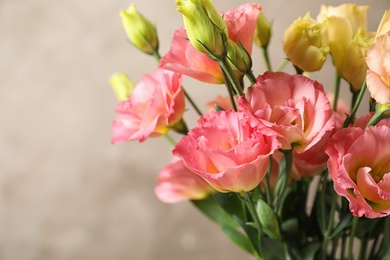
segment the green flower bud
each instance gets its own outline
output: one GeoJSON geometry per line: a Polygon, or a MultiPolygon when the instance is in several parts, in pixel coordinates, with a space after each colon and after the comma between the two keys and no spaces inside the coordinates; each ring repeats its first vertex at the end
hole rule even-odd
{"type": "Polygon", "coordinates": [[[325,62],[330,49],[327,45],[327,39],[326,28],[323,24],[311,19],[309,13],[293,22],[293,24],[284,32],[284,43],[283,48],[286,55],[291,61],[295,65],[304,71],[311,72],[320,70],[325,62]]]}
{"type": "Polygon", "coordinates": [[[157,34],[155,26],[141,14],[136,10],[134,4],[131,4],[127,11],[122,10],[120,13],[122,21],[123,26],[128,37],[131,42],[139,49],[144,52],[148,54],[153,55],[153,53],[158,51],[159,43],[157,34]]]}
{"type": "Polygon", "coordinates": [[[226,55],[226,49],[228,34],[225,21],[215,8],[211,0],[178,0],[174,3],[178,6],[177,10],[184,15],[183,16],[184,25],[189,39],[194,48],[201,52],[216,58],[220,58],[226,55]]]}
{"type": "Polygon", "coordinates": [[[233,41],[229,39],[228,42],[228,50],[227,54],[228,60],[232,66],[233,70],[235,70],[244,74],[246,74],[252,67],[252,61],[251,57],[242,44],[238,44],[233,41]]]}
{"type": "Polygon", "coordinates": [[[255,30],[254,41],[258,46],[266,49],[270,41],[272,34],[272,29],[271,25],[264,15],[261,11],[258,17],[256,28],[255,30]]]}
{"type": "Polygon", "coordinates": [[[113,89],[119,101],[121,101],[125,100],[129,98],[131,93],[134,88],[134,83],[130,80],[126,74],[122,72],[123,73],[116,73],[111,76],[109,80],[109,82],[113,89]]]}

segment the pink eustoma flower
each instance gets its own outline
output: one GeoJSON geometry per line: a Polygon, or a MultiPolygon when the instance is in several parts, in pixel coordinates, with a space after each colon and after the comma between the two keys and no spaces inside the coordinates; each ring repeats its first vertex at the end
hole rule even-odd
{"type": "Polygon", "coordinates": [[[269,157],[276,150],[280,148],[282,144],[276,139],[277,133],[269,129],[261,129],[253,128],[249,123],[246,114],[229,110],[230,111],[209,112],[203,116],[198,120],[198,126],[194,128],[185,136],[179,141],[173,151],[173,154],[183,159],[184,164],[191,170],[203,178],[218,191],[223,192],[247,192],[257,187],[264,177],[267,172],[269,157]]]}
{"type": "Polygon", "coordinates": [[[162,201],[166,203],[174,203],[179,202],[185,200],[198,200],[203,199],[209,195],[216,192],[207,182],[184,166],[182,160],[176,157],[171,160],[171,162],[160,171],[158,177],[156,181],[158,184],[155,189],[155,193],[158,198],[162,201]]]}
{"type": "Polygon", "coordinates": [[[282,136],[283,149],[289,149],[293,148],[295,152],[300,153],[304,152],[320,141],[327,131],[333,130],[334,124],[334,118],[330,104],[321,84],[304,76],[298,75],[291,75],[281,72],[267,72],[257,78],[257,82],[248,91],[247,96],[239,98],[239,109],[253,115],[253,123],[261,125],[272,129],[276,131],[282,136]]]}
{"type": "Polygon", "coordinates": [[[390,31],[385,34],[381,35],[376,39],[375,43],[367,52],[366,62],[368,66],[369,70],[367,72],[366,79],[367,87],[372,96],[378,103],[385,104],[390,104],[390,31]]]}
{"type": "Polygon", "coordinates": [[[163,135],[169,130],[171,126],[178,122],[182,117],[185,107],[185,100],[184,93],[181,87],[182,76],[180,74],[158,68],[153,75],[145,75],[134,88],[129,98],[119,103],[115,111],[117,113],[116,118],[112,125],[112,143],[123,141],[139,140],[141,142],[150,137],[154,137],[163,135]]]}
{"type": "Polygon", "coordinates": [[[328,165],[329,172],[334,184],[334,189],[338,194],[347,198],[350,204],[350,210],[354,216],[372,218],[384,217],[390,215],[390,147],[388,144],[390,133],[390,121],[375,126],[371,126],[364,129],[357,127],[351,127],[339,130],[329,140],[327,145],[326,152],[329,156],[328,165]]]}
{"type": "MultiPolygon", "coordinates": [[[[162,68],[174,71],[194,78],[203,82],[220,84],[224,83],[224,78],[218,62],[212,60],[205,54],[198,51],[193,47],[188,39],[185,29],[179,29],[175,31],[171,44],[170,49],[162,58],[159,65],[162,68]]],[[[229,38],[237,43],[241,43],[248,52],[251,53],[253,41],[257,20],[261,7],[257,4],[245,4],[236,9],[228,11],[222,14],[227,26],[229,38]]]]}

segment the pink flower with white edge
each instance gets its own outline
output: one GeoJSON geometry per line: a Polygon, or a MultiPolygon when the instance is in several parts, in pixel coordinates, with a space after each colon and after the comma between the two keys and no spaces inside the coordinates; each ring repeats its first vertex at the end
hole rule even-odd
{"type": "Polygon", "coordinates": [[[116,108],[116,118],[112,125],[112,143],[116,143],[120,141],[125,141],[138,140],[141,142],[150,137],[155,137],[163,135],[176,123],[181,119],[185,108],[185,98],[184,93],[181,87],[182,77],[180,74],[158,68],[152,75],[148,74],[142,77],[138,84],[134,88],[129,98],[119,103],[116,108]]]}
{"type": "Polygon", "coordinates": [[[304,152],[319,142],[326,132],[332,130],[334,126],[334,119],[331,107],[322,85],[316,81],[300,75],[291,75],[281,72],[267,72],[257,78],[257,82],[249,89],[246,97],[240,97],[239,102],[239,109],[253,115],[252,123],[273,129],[282,136],[283,149],[293,149],[298,153],[304,152]]]}
{"type": "MultiPolygon", "coordinates": [[[[193,47],[188,39],[187,32],[183,28],[175,31],[171,44],[170,49],[162,58],[159,65],[162,68],[184,74],[203,82],[219,84],[224,83],[224,78],[218,62],[212,60],[205,54],[198,51],[193,47]]],[[[258,4],[245,4],[235,9],[228,11],[222,14],[227,26],[229,38],[237,43],[241,43],[248,52],[250,54],[252,50],[253,39],[257,21],[261,8],[258,4]]]]}
{"type": "Polygon", "coordinates": [[[372,96],[378,103],[383,104],[390,104],[390,32],[386,32],[388,33],[378,36],[374,44],[367,52],[366,62],[369,69],[366,75],[366,81],[367,87],[372,96]]]}
{"type": "Polygon", "coordinates": [[[380,125],[371,126],[364,129],[357,127],[351,127],[342,129],[336,132],[329,140],[327,145],[326,152],[329,156],[328,165],[329,173],[334,183],[334,189],[338,194],[347,198],[349,202],[350,210],[354,216],[372,218],[384,217],[390,215],[390,147],[388,144],[390,133],[390,121],[388,120],[380,125]]]}
{"type": "Polygon", "coordinates": [[[171,162],[160,171],[158,177],[156,181],[158,184],[155,189],[155,193],[158,198],[162,201],[166,203],[174,203],[179,202],[185,200],[198,200],[203,199],[209,195],[216,192],[207,182],[184,166],[182,160],[176,157],[171,160],[171,162]]]}
{"type": "Polygon", "coordinates": [[[177,144],[173,150],[173,154],[181,158],[186,166],[204,179],[217,190],[221,192],[247,192],[257,187],[264,177],[268,168],[269,156],[282,146],[277,139],[277,133],[269,129],[258,129],[251,126],[249,122],[246,114],[230,110],[229,111],[209,112],[203,116],[198,121],[198,126],[189,131],[188,135],[183,137],[177,144]]]}

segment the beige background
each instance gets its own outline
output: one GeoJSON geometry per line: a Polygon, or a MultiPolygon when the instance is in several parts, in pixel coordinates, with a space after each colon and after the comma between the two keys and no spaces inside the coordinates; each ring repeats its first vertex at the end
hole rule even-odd
{"type": "MultiPolygon", "coordinates": [[[[185,202],[174,205],[166,205],[157,200],[153,191],[158,170],[170,160],[170,145],[163,139],[148,140],[142,144],[135,142],[110,145],[110,128],[114,115],[113,111],[117,102],[107,82],[108,77],[114,72],[125,71],[135,82],[145,73],[152,72],[156,66],[155,60],[139,52],[126,41],[118,13],[121,8],[127,8],[130,2],[122,0],[69,0],[65,1],[31,0],[0,0],[0,259],[22,260],[41,259],[251,259],[224,237],[218,228],[185,202]]],[[[272,40],[271,55],[275,67],[282,59],[281,38],[284,31],[292,21],[310,10],[314,18],[319,11],[320,1],[288,0],[261,1],[267,17],[274,21],[274,36],[272,40]]],[[[161,43],[161,54],[167,52],[173,29],[183,26],[181,17],[171,0],[137,0],[136,7],[146,16],[157,25],[161,43]]],[[[196,101],[203,104],[216,93],[225,90],[220,86],[209,86],[187,79],[184,84],[196,101]]],[[[370,30],[375,30],[384,10],[390,8],[389,0],[355,1],[373,5],[368,13],[370,30]]],[[[236,7],[246,1],[214,0],[218,10],[224,11],[236,7]]],[[[313,74],[330,89],[333,83],[333,70],[326,73],[313,74]]],[[[264,69],[259,52],[255,47],[254,55],[255,74],[263,73],[264,69]]],[[[191,110],[185,114],[189,124],[193,126],[194,114],[191,110]]],[[[334,6],[345,1],[325,1],[334,6]]]]}

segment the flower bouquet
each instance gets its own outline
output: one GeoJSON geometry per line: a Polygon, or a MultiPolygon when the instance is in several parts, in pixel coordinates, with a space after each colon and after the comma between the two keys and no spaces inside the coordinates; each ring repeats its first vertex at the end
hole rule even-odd
{"type": "Polygon", "coordinates": [[[367,32],[367,6],[345,4],[337,7],[323,6],[315,20],[308,14],[299,18],[285,31],[283,46],[286,58],[278,69],[272,70],[269,59],[268,48],[273,30],[258,4],[247,4],[223,13],[217,11],[211,0],[177,0],[178,11],[183,15],[184,27],[175,30],[169,51],[162,56],[159,52],[159,42],[155,26],[132,6],[120,12],[125,31],[135,47],[158,60],[158,68],[151,74],[144,75],[137,84],[133,84],[125,73],[116,73],[109,80],[119,100],[112,128],[112,142],[139,140],[163,136],[174,145],[172,161],[159,172],[155,193],[162,202],[172,203],[187,200],[221,227],[222,231],[237,245],[258,259],[390,259],[390,118],[390,10],[386,11],[376,32],[367,32]],[[219,96],[207,102],[208,111],[203,113],[182,85],[184,75],[206,83],[223,84],[226,89],[226,96],[219,96]],[[332,57],[336,76],[334,93],[326,93],[321,83],[311,79],[309,73],[320,70],[328,56],[332,57]],[[252,70],[252,46],[254,41],[263,51],[267,71],[257,76],[252,70]],[[340,80],[349,82],[352,99],[350,108],[339,98],[340,80]],[[356,113],[367,89],[371,95],[368,114],[357,118],[356,113]],[[184,116],[186,108],[195,110],[199,115],[195,128],[188,129],[184,116]],[[296,74],[281,72],[289,63],[295,67],[296,74]],[[168,134],[171,130],[183,135],[178,142],[168,134]]]}

